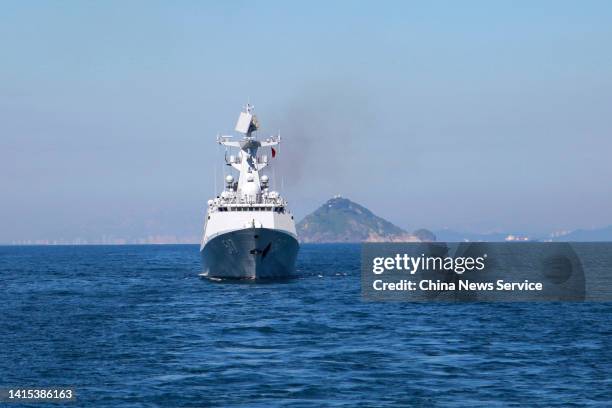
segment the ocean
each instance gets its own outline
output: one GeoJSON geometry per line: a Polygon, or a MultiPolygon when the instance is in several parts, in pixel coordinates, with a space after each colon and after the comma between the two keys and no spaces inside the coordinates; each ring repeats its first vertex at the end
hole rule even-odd
{"type": "Polygon", "coordinates": [[[77,401],[65,405],[79,407],[122,407],[293,406],[298,407],[345,406],[612,406],[612,303],[430,303],[364,302],[360,294],[360,245],[303,245],[299,253],[297,278],[274,283],[214,282],[202,278],[197,245],[163,245],[159,246],[82,246],[0,247],[0,387],[74,387],[77,401]]]}

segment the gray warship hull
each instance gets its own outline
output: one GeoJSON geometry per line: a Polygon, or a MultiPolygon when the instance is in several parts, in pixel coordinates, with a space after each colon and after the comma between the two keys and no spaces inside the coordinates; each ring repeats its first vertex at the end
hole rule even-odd
{"type": "Polygon", "coordinates": [[[290,233],[268,228],[246,228],[222,233],[208,240],[200,250],[203,266],[203,276],[221,279],[281,279],[290,277],[295,274],[295,264],[299,246],[296,237],[290,233]]]}

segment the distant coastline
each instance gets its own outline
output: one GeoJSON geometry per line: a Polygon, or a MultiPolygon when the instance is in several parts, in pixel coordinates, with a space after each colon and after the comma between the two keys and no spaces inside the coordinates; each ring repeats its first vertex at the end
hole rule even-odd
{"type": "MultiPolygon", "coordinates": [[[[383,218],[376,215],[368,209],[346,198],[337,195],[327,201],[314,211],[306,216],[297,224],[298,236],[301,243],[314,243],[318,244],[335,243],[384,242],[425,242],[429,241],[452,242],[524,242],[529,241],[552,242],[612,242],[612,226],[590,229],[565,230],[539,235],[511,232],[476,233],[446,229],[430,231],[426,229],[420,229],[410,233],[383,218]]],[[[4,246],[30,246],[131,245],[187,245],[200,243],[200,239],[197,235],[181,236],[169,234],[152,234],[145,237],[135,238],[128,238],[105,235],[97,239],[50,239],[16,240],[0,244],[4,246]]]]}

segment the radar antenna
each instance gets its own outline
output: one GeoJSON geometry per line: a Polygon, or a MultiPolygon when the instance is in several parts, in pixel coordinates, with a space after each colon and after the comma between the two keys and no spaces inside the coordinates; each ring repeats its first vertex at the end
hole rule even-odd
{"type": "Polygon", "coordinates": [[[238,132],[246,135],[246,137],[252,137],[251,133],[259,129],[259,123],[257,117],[253,114],[254,106],[248,103],[245,107],[245,111],[240,113],[240,115],[236,124],[235,129],[238,132]]]}

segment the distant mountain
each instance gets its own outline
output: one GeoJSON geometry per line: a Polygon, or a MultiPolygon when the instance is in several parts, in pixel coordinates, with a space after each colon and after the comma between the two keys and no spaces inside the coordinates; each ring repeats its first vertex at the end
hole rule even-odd
{"type": "Polygon", "coordinates": [[[419,229],[415,231],[414,230],[413,234],[419,241],[424,242],[435,242],[437,238],[436,239],[436,235],[432,232],[426,229],[419,229]]]}
{"type": "Polygon", "coordinates": [[[552,238],[553,241],[574,242],[586,242],[607,241],[612,242],[612,226],[601,228],[588,230],[584,229],[580,229],[568,232],[562,235],[557,235],[552,238]]]}
{"type": "Polygon", "coordinates": [[[399,227],[377,216],[364,207],[348,199],[337,196],[328,201],[297,224],[298,236],[301,242],[310,243],[371,242],[393,242],[420,241],[416,236],[408,233],[399,227]]]}
{"type": "Polygon", "coordinates": [[[336,196],[325,203],[315,211],[308,215],[297,224],[297,230],[300,241],[306,243],[340,243],[377,242],[426,242],[430,241],[449,242],[462,242],[467,241],[476,242],[533,241],[591,242],[604,241],[612,242],[612,226],[590,230],[582,229],[552,234],[548,236],[530,236],[522,234],[513,234],[506,232],[482,233],[463,232],[447,229],[438,230],[434,233],[425,229],[420,229],[411,234],[388,221],[374,214],[366,208],[346,198],[336,196]]]}
{"type": "Polygon", "coordinates": [[[435,231],[436,236],[438,241],[445,242],[462,242],[466,241],[475,242],[504,242],[509,235],[508,233],[480,233],[460,232],[452,230],[446,229],[435,231]]]}
{"type": "Polygon", "coordinates": [[[532,236],[512,234],[507,232],[491,233],[478,233],[462,232],[446,229],[434,231],[438,241],[447,242],[461,242],[465,241],[476,242],[488,242],[521,241],[525,240],[534,241],[574,242],[600,242],[605,241],[612,242],[612,226],[602,228],[586,230],[582,229],[553,233],[547,236],[532,236]]]}

